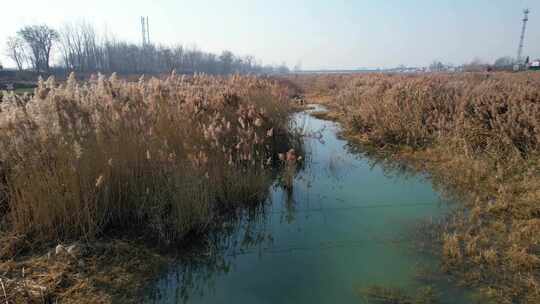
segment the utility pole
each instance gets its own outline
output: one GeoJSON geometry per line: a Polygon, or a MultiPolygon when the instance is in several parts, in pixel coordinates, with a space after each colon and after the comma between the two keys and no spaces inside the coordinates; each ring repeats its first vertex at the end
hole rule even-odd
{"type": "Polygon", "coordinates": [[[149,25],[148,17],[141,17],[141,21],[142,39],[142,45],[145,46],[149,45],[150,44],[149,25]]]}
{"type": "Polygon", "coordinates": [[[146,20],[146,36],[147,44],[150,44],[150,40],[149,27],[149,19],[147,15],[146,20]]]}
{"type": "Polygon", "coordinates": [[[529,19],[528,18],[530,11],[528,8],[523,11],[524,15],[522,29],[520,39],[517,56],[517,64],[519,65],[523,64],[523,57],[522,59],[524,43],[527,23],[529,19]]]}

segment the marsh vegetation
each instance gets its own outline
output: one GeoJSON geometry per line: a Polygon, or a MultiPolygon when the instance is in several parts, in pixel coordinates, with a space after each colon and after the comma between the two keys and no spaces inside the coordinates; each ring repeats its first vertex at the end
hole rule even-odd
{"type": "MultiPolygon", "coordinates": [[[[223,77],[197,76],[188,78],[172,74],[163,79],[153,78],[130,82],[111,76],[98,75],[85,82],[78,82],[72,74],[66,82],[57,84],[52,76],[46,81],[40,80],[34,95],[5,94],[2,98],[0,124],[1,193],[0,208],[2,231],[1,273],[6,291],[6,301],[24,301],[25,291],[16,288],[17,280],[26,280],[24,271],[46,278],[50,270],[46,267],[30,270],[24,261],[51,243],[76,241],[90,243],[105,237],[120,236],[148,240],[150,244],[171,246],[185,240],[189,235],[204,233],[224,212],[263,201],[277,170],[296,162],[296,158],[280,159],[282,153],[295,154],[294,148],[301,150],[290,126],[291,107],[288,88],[266,79],[239,76],[223,77]]],[[[39,281],[44,285],[38,298],[47,299],[78,284],[80,280],[69,283],[48,279],[39,281]]]]}
{"type": "Polygon", "coordinates": [[[430,173],[436,185],[464,203],[462,211],[454,215],[436,239],[440,245],[438,249],[443,259],[443,269],[456,275],[465,284],[472,284],[482,289],[485,295],[500,303],[536,303],[540,301],[540,240],[537,235],[540,230],[540,161],[539,157],[540,139],[540,75],[533,73],[472,73],[466,74],[402,75],[332,75],[297,77],[292,76],[292,80],[299,84],[310,97],[325,103],[333,109],[332,115],[325,115],[344,123],[345,136],[387,156],[407,161],[430,173]]]}
{"type": "Polygon", "coordinates": [[[1,227],[0,275],[3,300],[8,303],[57,301],[66,302],[138,302],[141,298],[150,303],[207,302],[217,298],[252,303],[252,294],[279,302],[295,299],[299,302],[332,301],[359,301],[381,303],[449,303],[470,300],[467,289],[458,286],[471,286],[480,291],[479,303],[536,303],[540,300],[539,266],[540,116],[539,75],[525,74],[339,75],[293,76],[278,80],[249,76],[179,76],[174,74],[131,82],[116,76],[95,75],[86,81],[77,81],[74,74],[60,84],[53,79],[41,80],[32,94],[0,94],[0,209],[1,227]],[[301,113],[291,97],[298,96],[301,89],[307,100],[325,104],[330,111],[301,113]],[[313,116],[337,120],[340,125],[318,119],[313,116]],[[238,287],[248,285],[250,292],[238,287]]]}

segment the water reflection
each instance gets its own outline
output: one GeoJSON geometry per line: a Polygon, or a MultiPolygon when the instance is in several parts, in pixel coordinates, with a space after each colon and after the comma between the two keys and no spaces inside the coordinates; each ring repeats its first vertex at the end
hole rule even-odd
{"type": "Polygon", "coordinates": [[[215,279],[226,274],[231,270],[234,260],[239,256],[247,253],[251,253],[255,250],[271,246],[272,237],[266,228],[270,203],[268,202],[239,213],[228,221],[223,223],[222,227],[214,229],[201,244],[188,253],[180,255],[175,264],[170,266],[168,272],[146,294],[146,303],[188,303],[191,298],[197,296],[202,296],[207,293],[212,293],[215,286],[215,279]]]}
{"type": "MultiPolygon", "coordinates": [[[[403,231],[412,223],[429,218],[437,218],[447,211],[425,176],[416,174],[403,165],[385,161],[369,155],[337,137],[339,129],[336,124],[316,119],[300,113],[295,121],[304,134],[304,146],[306,157],[292,180],[277,179],[264,203],[238,213],[209,235],[197,250],[182,255],[146,294],[145,303],[359,303],[358,288],[378,284],[415,289],[421,284],[416,278],[416,264],[436,263],[424,255],[404,249],[403,231]]],[[[453,300],[458,292],[452,291],[453,300]]],[[[447,292],[451,289],[444,285],[447,292]]]]}

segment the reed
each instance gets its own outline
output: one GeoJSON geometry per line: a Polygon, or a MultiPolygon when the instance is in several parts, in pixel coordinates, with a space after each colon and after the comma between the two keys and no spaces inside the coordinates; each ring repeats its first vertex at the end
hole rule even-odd
{"type": "Polygon", "coordinates": [[[540,143],[540,114],[538,86],[540,82],[540,77],[533,74],[529,75],[495,74],[497,75],[472,74],[468,75],[395,76],[376,76],[360,77],[353,79],[346,89],[341,90],[336,102],[348,113],[347,120],[353,128],[367,135],[370,141],[383,145],[406,145],[414,147],[424,147],[436,141],[450,139],[461,148],[471,154],[493,153],[499,156],[511,156],[516,153],[525,158],[531,151],[537,151],[540,143]]]}
{"type": "Polygon", "coordinates": [[[136,231],[168,243],[182,239],[188,233],[203,230],[220,210],[263,199],[271,180],[271,169],[278,161],[278,153],[289,151],[289,115],[291,111],[287,90],[271,80],[247,76],[215,77],[199,75],[189,78],[172,74],[164,79],[142,78],[137,82],[128,82],[120,79],[114,74],[107,78],[103,75],[94,76],[88,82],[78,82],[73,73],[65,83],[59,84],[52,78],[40,80],[34,95],[3,94],[0,117],[0,161],[2,174],[0,212],[5,226],[13,233],[45,240],[92,239],[114,231],[136,231]]]}

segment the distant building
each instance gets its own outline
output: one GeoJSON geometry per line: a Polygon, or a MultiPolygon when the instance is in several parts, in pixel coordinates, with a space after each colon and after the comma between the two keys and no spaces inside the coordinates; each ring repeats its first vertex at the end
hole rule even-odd
{"type": "Polygon", "coordinates": [[[530,70],[540,70],[540,59],[536,59],[538,60],[532,60],[534,61],[530,62],[529,67],[530,70]]]}

